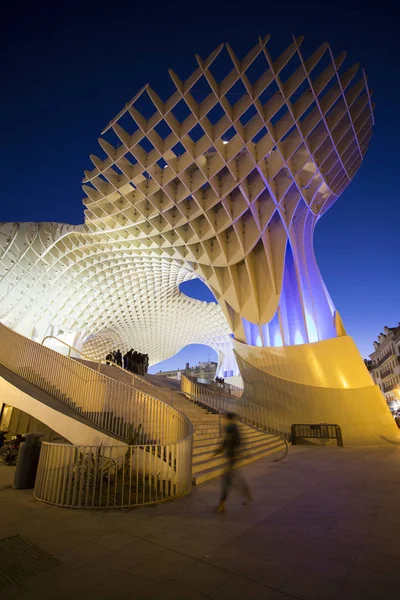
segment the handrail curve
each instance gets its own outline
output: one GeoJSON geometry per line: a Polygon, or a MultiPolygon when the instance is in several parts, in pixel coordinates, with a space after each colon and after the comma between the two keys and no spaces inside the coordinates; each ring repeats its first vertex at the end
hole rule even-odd
{"type": "Polygon", "coordinates": [[[284,432],[277,430],[270,426],[272,411],[246,400],[229,398],[215,395],[208,389],[194,382],[182,373],[181,384],[181,389],[183,393],[193,398],[198,402],[202,403],[216,410],[220,413],[233,412],[242,421],[279,437],[285,445],[285,455],[273,462],[277,462],[284,459],[288,455],[289,447],[289,436],[284,432]]]}
{"type": "Polygon", "coordinates": [[[43,442],[34,491],[35,498],[50,504],[61,507],[94,509],[127,508],[149,504],[154,504],[182,496],[190,492],[192,485],[192,437],[174,444],[153,444],[121,446],[83,446],[43,442]]]}
{"type": "MultiPolygon", "coordinates": [[[[40,345],[44,345],[44,342],[48,339],[54,339],[68,347],[70,351],[72,350],[78,353],[82,356],[93,362],[100,362],[98,361],[94,361],[87,355],[83,353],[83,352],[69,344],[63,340],[55,336],[51,335],[46,335],[42,340],[40,345]]],[[[68,356],[70,356],[70,352],[69,352],[68,356]]]]}
{"type": "Polygon", "coordinates": [[[144,392],[111,378],[44,346],[19,334],[0,323],[0,363],[13,372],[54,396],[84,416],[98,427],[120,439],[125,440],[129,426],[142,427],[138,443],[176,443],[192,435],[193,429],[189,420],[175,408],[160,400],[144,392]]]}

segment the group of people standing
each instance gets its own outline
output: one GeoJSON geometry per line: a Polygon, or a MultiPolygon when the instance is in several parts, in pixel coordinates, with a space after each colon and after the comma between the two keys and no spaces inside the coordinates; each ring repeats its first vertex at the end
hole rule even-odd
{"type": "Polygon", "coordinates": [[[123,356],[119,348],[118,350],[110,352],[106,357],[106,364],[114,364],[136,374],[143,375],[147,374],[149,363],[149,358],[148,354],[144,354],[131,349],[125,354],[123,356]]]}

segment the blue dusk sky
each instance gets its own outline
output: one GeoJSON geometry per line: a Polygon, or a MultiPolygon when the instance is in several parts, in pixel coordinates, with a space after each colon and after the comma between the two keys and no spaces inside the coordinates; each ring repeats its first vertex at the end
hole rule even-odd
{"type": "MultiPolygon", "coordinates": [[[[1,115],[0,119],[1,157],[1,221],[53,221],[77,224],[83,221],[81,182],[84,170],[92,167],[88,155],[100,153],[97,140],[103,128],[147,81],[162,96],[168,96],[173,89],[166,69],[171,68],[184,79],[196,67],[195,54],[205,57],[222,42],[229,42],[239,57],[253,47],[259,35],[271,34],[270,52],[275,57],[291,43],[291,35],[305,35],[304,51],[306,55],[324,41],[330,41],[335,55],[347,49],[347,66],[358,62],[365,68],[376,105],[374,134],[363,165],[341,198],[318,224],[315,237],[315,252],[323,278],[348,332],[355,340],[364,358],[372,351],[372,343],[385,324],[391,326],[400,321],[399,234],[399,216],[398,153],[400,134],[398,101],[400,94],[398,29],[400,16],[396,3],[372,3],[347,1],[294,3],[244,2],[215,2],[199,4],[172,2],[75,2],[68,3],[44,2],[7,2],[3,8],[0,26],[1,115]]],[[[208,359],[209,348],[191,346],[161,368],[165,369],[208,359]]],[[[204,300],[202,289],[192,292],[204,300]]]]}

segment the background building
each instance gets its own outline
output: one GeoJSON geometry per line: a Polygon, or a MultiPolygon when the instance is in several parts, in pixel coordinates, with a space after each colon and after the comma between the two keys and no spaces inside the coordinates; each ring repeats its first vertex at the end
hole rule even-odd
{"type": "Polygon", "coordinates": [[[389,327],[385,326],[383,333],[380,333],[377,340],[373,342],[375,350],[370,356],[370,360],[365,362],[375,383],[378,385],[385,396],[388,403],[392,408],[400,404],[400,323],[394,327],[389,327]]]}
{"type": "Polygon", "coordinates": [[[217,371],[218,363],[213,361],[203,361],[192,367],[187,362],[184,370],[180,369],[168,371],[159,371],[156,375],[162,375],[169,378],[181,379],[182,371],[185,375],[212,380],[215,378],[217,371]]]}

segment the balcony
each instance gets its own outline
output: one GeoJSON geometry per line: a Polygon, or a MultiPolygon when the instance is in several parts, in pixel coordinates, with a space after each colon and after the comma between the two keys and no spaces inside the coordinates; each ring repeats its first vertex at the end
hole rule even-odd
{"type": "Polygon", "coordinates": [[[384,393],[386,393],[395,389],[399,386],[398,385],[397,383],[393,383],[395,384],[384,385],[383,388],[384,393]]]}
{"type": "Polygon", "coordinates": [[[391,376],[395,375],[391,369],[388,369],[384,371],[381,371],[380,378],[381,376],[382,381],[390,376],[391,376]]]}
{"type": "Polygon", "coordinates": [[[390,358],[396,358],[397,361],[400,365],[400,357],[395,354],[393,350],[391,350],[383,356],[378,362],[373,364],[372,366],[372,370],[378,368],[383,364],[390,358]]]}

